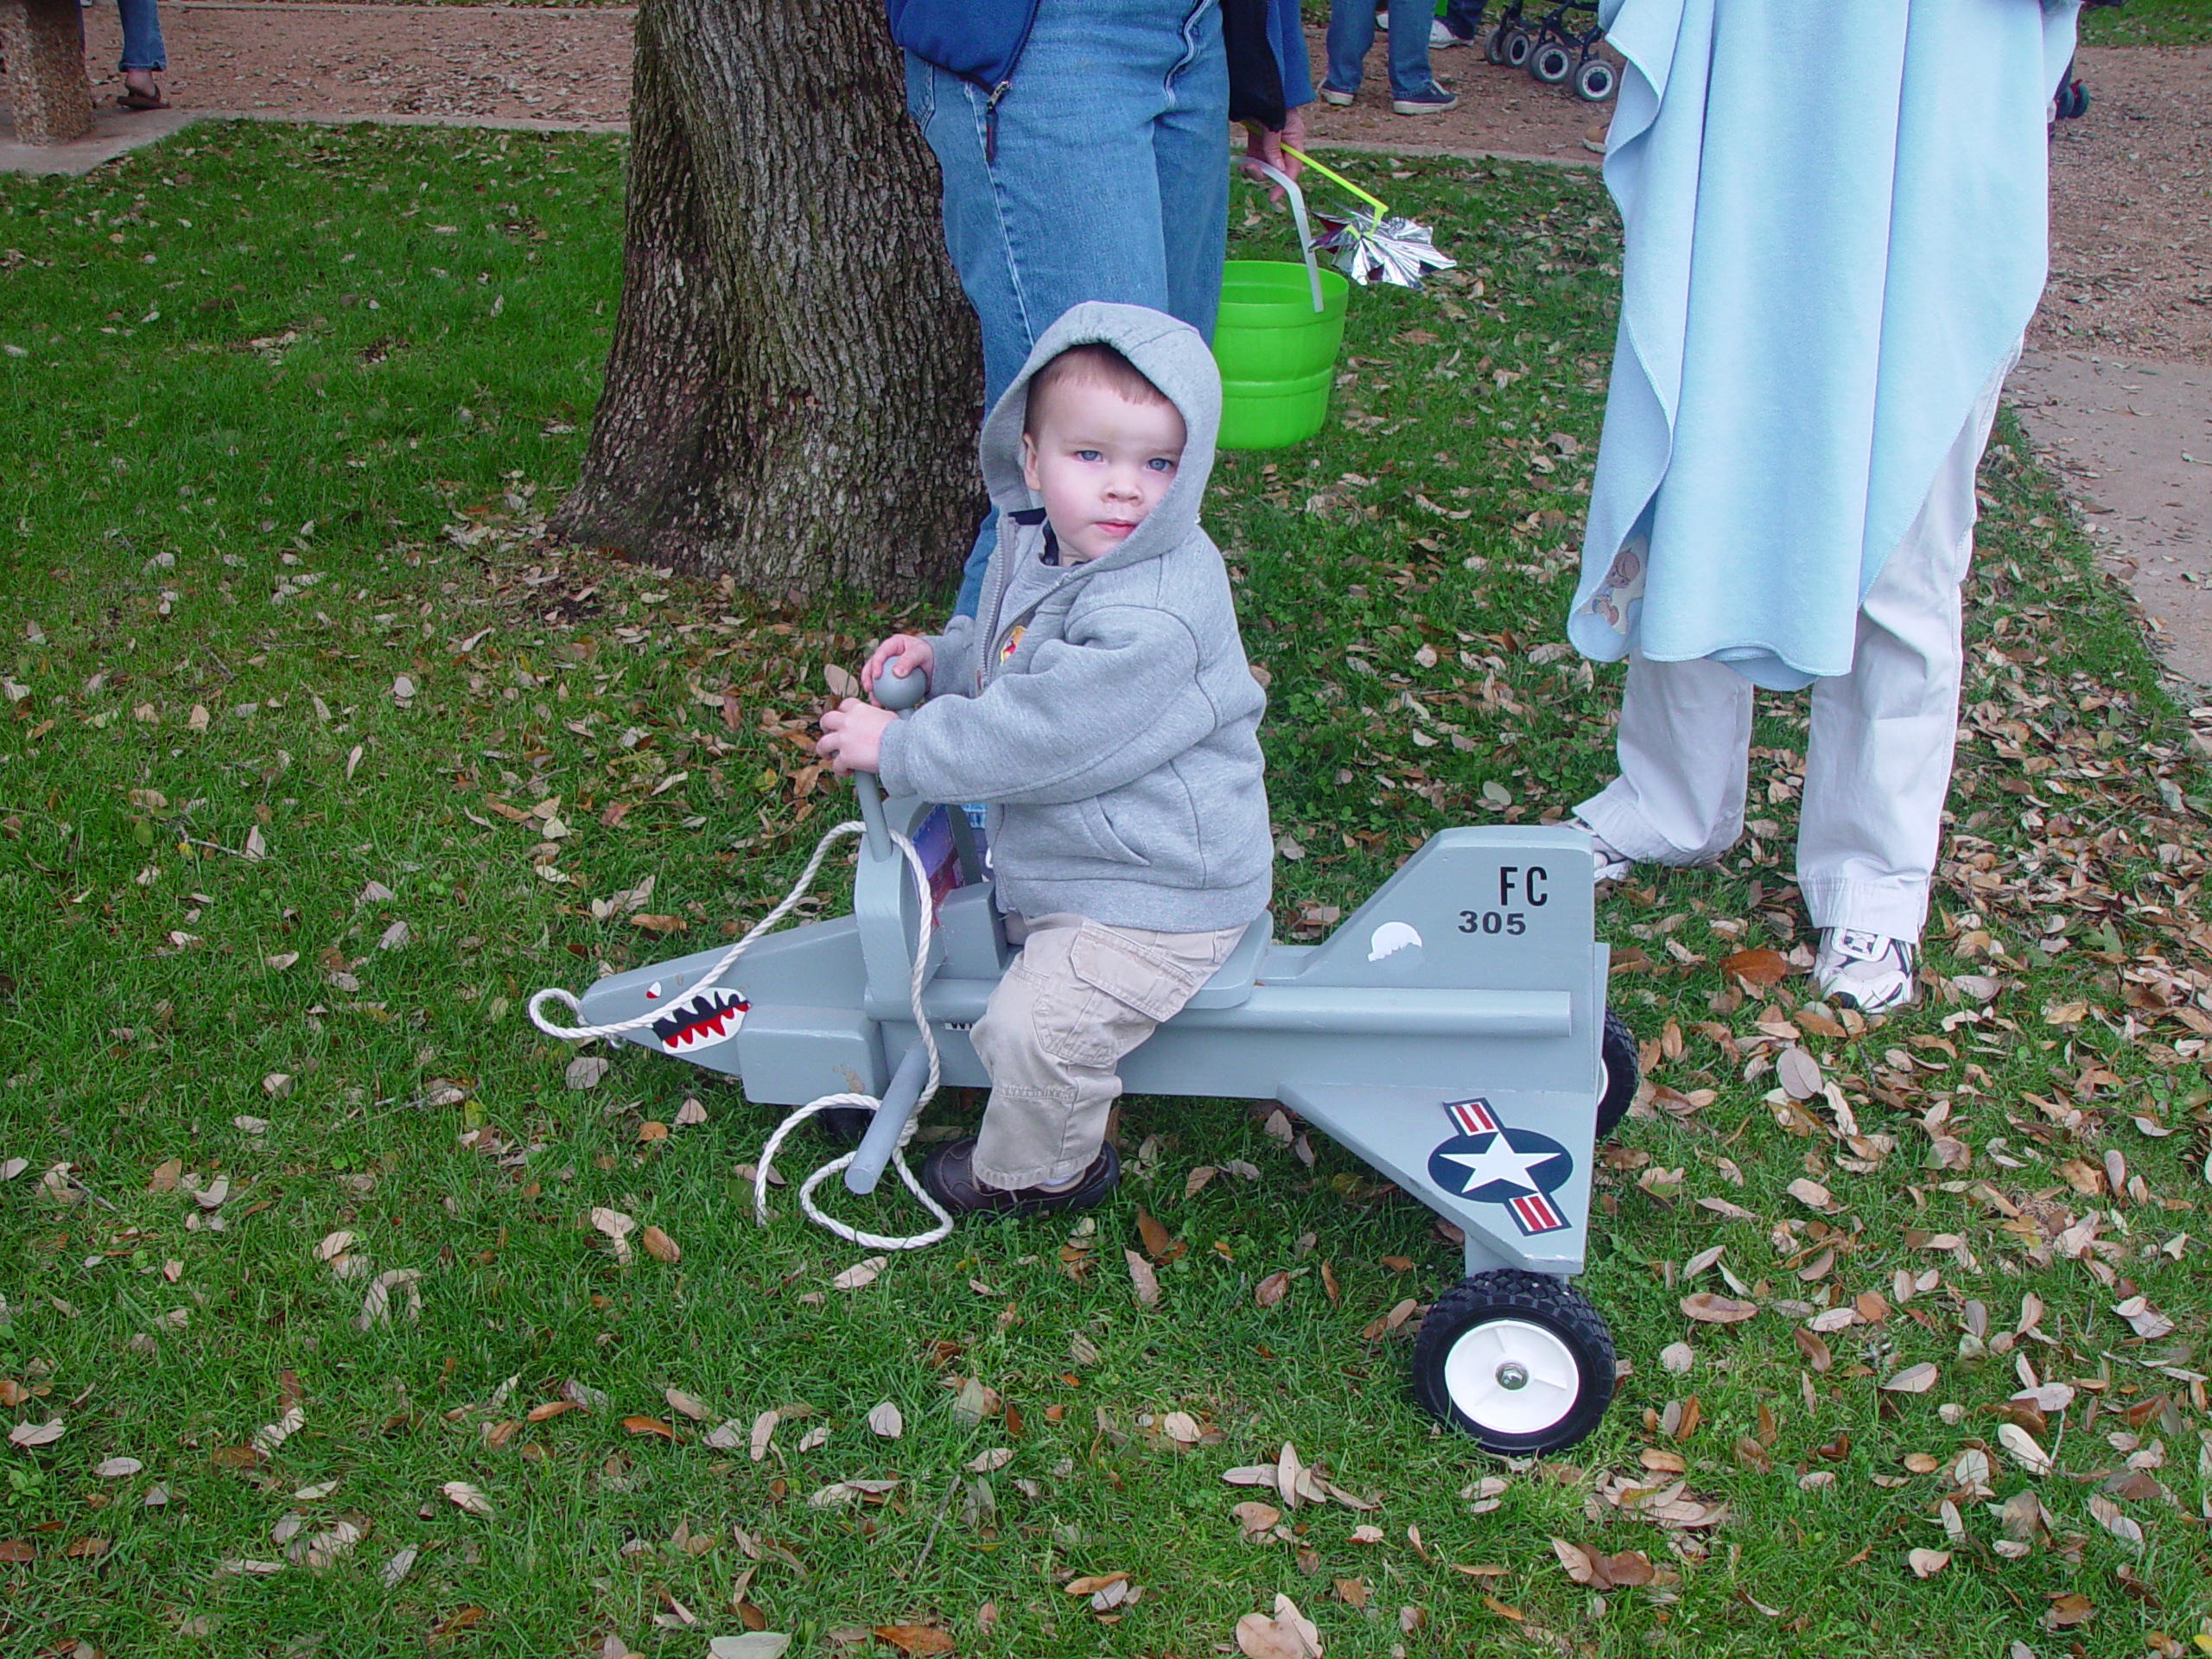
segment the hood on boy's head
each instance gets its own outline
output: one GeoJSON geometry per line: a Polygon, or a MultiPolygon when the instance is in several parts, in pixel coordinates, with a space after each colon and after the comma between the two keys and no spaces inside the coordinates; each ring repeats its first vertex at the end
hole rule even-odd
{"type": "Polygon", "coordinates": [[[1002,514],[1033,509],[1039,504],[1023,478],[1022,437],[1031,381],[1039,370],[1071,346],[1103,343],[1120,352],[1176,406],[1186,427],[1185,444],[1174,479],[1145,522],[1100,563],[1119,564],[1153,556],[1180,541],[1196,524],[1214,456],[1221,402],[1219,373],[1208,346],[1193,327],[1162,312],[1131,304],[1086,301],[1066,310],[1039,338],[1019,374],[988,415],[978,442],[982,474],[993,502],[1002,514]]]}

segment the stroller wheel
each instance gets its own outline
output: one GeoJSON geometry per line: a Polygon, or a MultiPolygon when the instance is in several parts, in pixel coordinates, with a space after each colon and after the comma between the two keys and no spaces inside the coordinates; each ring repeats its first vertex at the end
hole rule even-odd
{"type": "Polygon", "coordinates": [[[1529,73],[1537,80],[1547,85],[1558,85],[1567,80],[1575,65],[1575,54],[1562,44],[1548,42],[1535,48],[1528,61],[1529,73]]]}
{"type": "Polygon", "coordinates": [[[1595,1427],[1610,1400],[1617,1376],[1613,1345],[1605,1322],[1581,1294],[1557,1278],[1509,1268],[1472,1274],[1440,1297],[1422,1322],[1413,1358],[1414,1387],[1421,1406],[1492,1452],[1511,1456],[1551,1452],[1577,1443],[1595,1427]]]}
{"type": "Polygon", "coordinates": [[[1493,66],[1503,65],[1506,61],[1504,49],[1505,38],[1510,31],[1508,25],[1502,23],[1494,27],[1485,37],[1484,49],[1485,60],[1493,66]]]}
{"type": "Polygon", "coordinates": [[[1640,1064],[1637,1043],[1631,1030],[1617,1011],[1606,1010],[1600,1051],[1600,1086],[1597,1109],[1595,1139],[1601,1143],[1608,1139],[1625,1117],[1637,1093],[1640,1079],[1640,1064]]]}
{"type": "Polygon", "coordinates": [[[1526,30],[1516,28],[1504,32],[1505,37],[1501,48],[1500,61],[1507,67],[1517,68],[1527,67],[1535,43],[1526,30]]]}
{"type": "Polygon", "coordinates": [[[1580,65],[1573,78],[1575,92],[1585,100],[1594,103],[1611,99],[1618,88],[1618,75],[1612,65],[1602,58],[1592,57],[1580,65]]]}

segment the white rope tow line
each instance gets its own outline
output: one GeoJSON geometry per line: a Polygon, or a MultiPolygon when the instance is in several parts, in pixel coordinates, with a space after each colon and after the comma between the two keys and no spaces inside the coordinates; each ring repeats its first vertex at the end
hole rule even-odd
{"type": "MultiPolygon", "coordinates": [[[[952,1216],[930,1195],[908,1165],[906,1154],[925,1109],[940,1086],[941,1060],[933,1031],[922,1007],[922,988],[935,926],[927,873],[912,841],[895,832],[889,833],[916,885],[920,926],[912,957],[909,988],[910,1007],[928,1058],[928,1076],[893,1153],[892,1161],[906,1188],[936,1218],[936,1224],[923,1233],[904,1236],[879,1235],[849,1226],[817,1207],[812,1196],[818,1186],[855,1162],[857,1147],[815,1169],[798,1190],[799,1206],[810,1220],[849,1242],[868,1248],[903,1250],[927,1248],[950,1236],[952,1216]]],[[[694,982],[701,986],[715,984],[756,940],[781,922],[803,899],[830,849],[838,840],[865,831],[860,820],[838,823],[823,834],[804,869],[789,893],[694,982]]],[[[841,1092],[817,1097],[790,1113],[772,1134],[760,1158],[754,1179],[755,1218],[764,1225],[768,1221],[767,1191],[775,1156],[791,1131],[811,1116],[831,1108],[880,1109],[880,1098],[863,1092],[841,1092]]],[[[555,1038],[576,1042],[626,1035],[664,1016],[656,1008],[622,1021],[598,1026],[556,1026],[541,1010],[544,1005],[559,1003],[581,1018],[581,1001],[565,988],[550,988],[535,992],[525,1007],[537,1029],[555,1038]]]]}

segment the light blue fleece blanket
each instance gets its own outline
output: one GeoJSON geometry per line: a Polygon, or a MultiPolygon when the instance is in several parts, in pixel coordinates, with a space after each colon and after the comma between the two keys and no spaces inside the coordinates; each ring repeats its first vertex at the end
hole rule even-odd
{"type": "Polygon", "coordinates": [[[1605,171],[1627,231],[1622,316],[1569,639],[1592,658],[1720,659],[1761,685],[1790,690],[1851,669],[1859,604],[1920,510],[1941,461],[2028,323],[2046,278],[2048,99],[2072,52],[2078,0],[1607,0],[1600,16],[1626,65],[1605,171]]]}

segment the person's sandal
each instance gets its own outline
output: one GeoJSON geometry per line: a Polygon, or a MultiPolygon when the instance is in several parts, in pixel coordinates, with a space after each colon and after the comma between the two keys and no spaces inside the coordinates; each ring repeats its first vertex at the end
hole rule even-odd
{"type": "Polygon", "coordinates": [[[920,1174],[923,1185],[939,1204],[954,1215],[970,1213],[1025,1216],[1092,1207],[1105,1198],[1118,1183],[1119,1157],[1110,1143],[1103,1144],[1098,1156],[1073,1185],[1059,1192],[1036,1187],[1012,1191],[988,1185],[976,1178],[971,1164],[978,1140],[971,1136],[939,1146],[928,1158],[920,1174]]]}
{"type": "Polygon", "coordinates": [[[127,90],[123,93],[117,95],[116,103],[123,109],[133,111],[149,111],[169,107],[167,100],[157,90],[150,95],[133,90],[127,90]]]}

